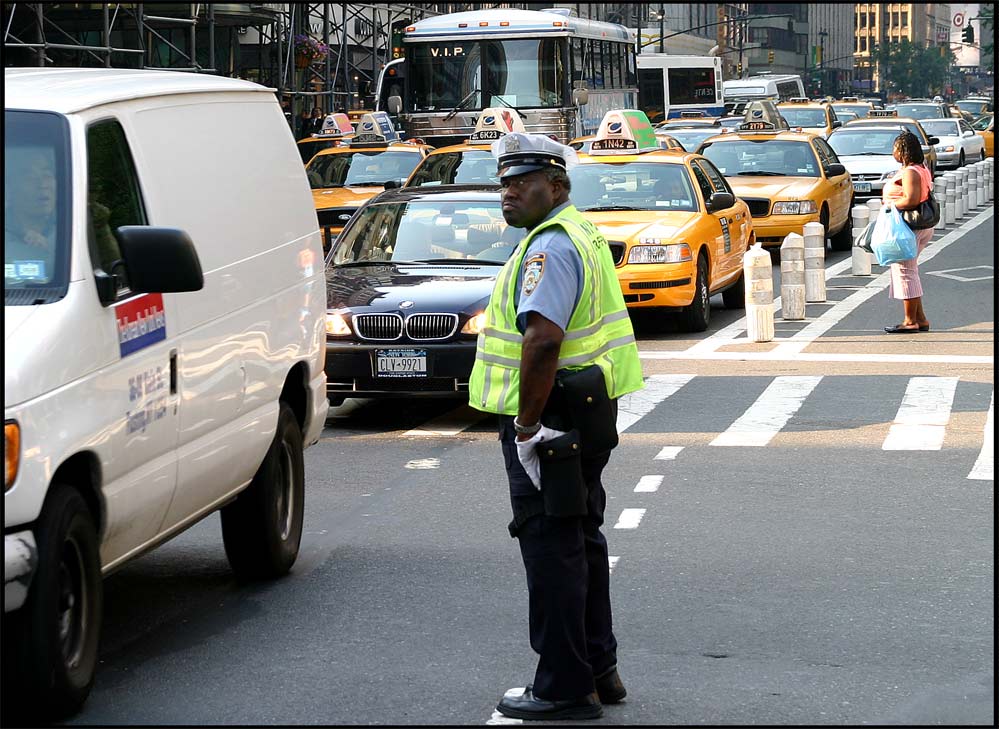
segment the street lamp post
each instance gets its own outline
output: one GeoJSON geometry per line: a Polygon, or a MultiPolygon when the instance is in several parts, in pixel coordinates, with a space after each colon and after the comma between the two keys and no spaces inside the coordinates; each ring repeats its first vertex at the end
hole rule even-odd
{"type": "Polygon", "coordinates": [[[819,96],[822,97],[825,95],[825,89],[824,52],[824,43],[825,39],[828,35],[828,32],[823,30],[818,33],[819,37],[819,96]]]}
{"type": "Polygon", "coordinates": [[[659,13],[659,53],[665,53],[664,38],[664,4],[660,2],[659,13]]]}

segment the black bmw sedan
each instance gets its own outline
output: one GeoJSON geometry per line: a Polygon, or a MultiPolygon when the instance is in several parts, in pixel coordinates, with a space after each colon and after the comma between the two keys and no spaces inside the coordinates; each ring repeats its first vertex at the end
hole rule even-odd
{"type": "Polygon", "coordinates": [[[499,270],[525,232],[507,226],[501,212],[499,192],[495,186],[450,186],[391,189],[376,196],[360,208],[337,238],[326,259],[327,307],[327,390],[331,405],[338,406],[348,397],[421,396],[453,396],[467,393],[477,338],[484,321],[484,311],[499,270]]]}

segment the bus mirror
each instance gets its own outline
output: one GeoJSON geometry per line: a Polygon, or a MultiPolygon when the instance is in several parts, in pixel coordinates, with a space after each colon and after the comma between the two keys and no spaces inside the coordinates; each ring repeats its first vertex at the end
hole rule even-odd
{"type": "Polygon", "coordinates": [[[588,102],[588,90],[584,87],[581,87],[573,89],[573,101],[576,106],[586,105],[588,102]]]}
{"type": "Polygon", "coordinates": [[[401,111],[402,105],[402,100],[400,96],[394,95],[387,98],[387,106],[389,114],[397,115],[401,111]]]}

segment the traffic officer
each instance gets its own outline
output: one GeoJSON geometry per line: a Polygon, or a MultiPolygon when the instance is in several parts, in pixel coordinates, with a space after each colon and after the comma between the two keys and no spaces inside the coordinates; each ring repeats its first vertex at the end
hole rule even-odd
{"type": "Polygon", "coordinates": [[[546,514],[546,496],[551,483],[542,483],[537,444],[553,445],[570,426],[595,426],[610,430],[616,443],[616,398],[644,386],[634,336],[606,239],[569,202],[570,183],[566,167],[576,162],[575,151],[545,136],[514,132],[493,143],[502,190],[502,213],[508,225],[529,231],[499,273],[487,309],[469,387],[471,405],[483,411],[497,413],[514,518],[509,531],[518,538],[528,581],[530,644],[540,656],[534,679],[521,695],[510,691],[497,705],[498,712],[513,718],[562,720],[599,718],[603,703],[617,703],[627,694],[615,668],[617,643],[612,628],[607,543],[600,530],[607,498],[600,478],[611,451],[584,453],[581,459],[581,509],[570,517],[546,514]],[[598,367],[609,404],[600,423],[570,422],[566,413],[551,413],[557,374],[598,367]]]}

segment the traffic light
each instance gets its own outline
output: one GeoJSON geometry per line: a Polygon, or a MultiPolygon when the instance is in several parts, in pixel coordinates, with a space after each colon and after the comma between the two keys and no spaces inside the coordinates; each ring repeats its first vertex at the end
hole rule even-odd
{"type": "Polygon", "coordinates": [[[775,59],[775,53],[772,49],[768,51],[768,63],[772,65],[774,63],[775,59]]]}
{"type": "Polygon", "coordinates": [[[403,38],[405,32],[405,28],[412,22],[407,19],[394,22],[392,25],[391,39],[392,57],[394,59],[402,58],[404,55],[403,38]]]}
{"type": "Polygon", "coordinates": [[[743,71],[743,65],[741,62],[737,63],[737,73],[740,77],[741,76],[743,71]]]}
{"type": "Polygon", "coordinates": [[[969,21],[969,25],[963,29],[962,35],[962,39],[963,43],[968,44],[974,44],[975,40],[974,31],[973,27],[971,26],[969,21]]]}

